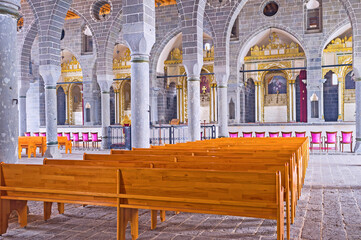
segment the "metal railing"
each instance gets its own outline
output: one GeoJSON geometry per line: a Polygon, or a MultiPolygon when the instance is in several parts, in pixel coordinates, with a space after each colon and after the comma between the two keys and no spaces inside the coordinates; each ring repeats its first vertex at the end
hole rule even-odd
{"type": "MultiPolygon", "coordinates": [[[[150,127],[150,145],[156,145],[173,144],[187,142],[188,140],[188,125],[162,125],[156,126],[154,125],[150,127]]],[[[115,126],[110,126],[108,129],[108,137],[109,141],[108,145],[110,149],[131,149],[131,127],[115,126]]],[[[216,125],[202,125],[200,135],[201,140],[210,139],[216,138],[216,125]]]]}

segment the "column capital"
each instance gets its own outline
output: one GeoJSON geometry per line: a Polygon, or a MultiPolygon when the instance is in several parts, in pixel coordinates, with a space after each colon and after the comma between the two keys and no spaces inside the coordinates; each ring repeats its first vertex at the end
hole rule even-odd
{"type": "Polygon", "coordinates": [[[40,65],[39,68],[39,73],[42,77],[44,81],[45,85],[50,86],[55,86],[57,82],[61,75],[61,66],[53,65],[40,65]]]}
{"type": "Polygon", "coordinates": [[[102,92],[109,92],[113,82],[113,75],[109,75],[105,74],[103,75],[98,75],[97,77],[97,81],[102,92]]]}
{"type": "Polygon", "coordinates": [[[16,19],[18,19],[20,16],[19,12],[20,6],[20,0],[0,0],[0,14],[5,15],[9,15],[16,19]]]}
{"type": "Polygon", "coordinates": [[[187,75],[188,78],[200,78],[200,75],[203,64],[203,61],[199,61],[198,59],[191,59],[187,60],[183,59],[183,65],[185,68],[187,75]]]}

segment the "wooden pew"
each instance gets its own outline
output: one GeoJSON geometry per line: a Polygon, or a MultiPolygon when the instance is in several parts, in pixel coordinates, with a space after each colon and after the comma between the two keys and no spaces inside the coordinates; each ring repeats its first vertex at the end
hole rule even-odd
{"type": "Polygon", "coordinates": [[[26,200],[52,202],[61,202],[107,206],[117,206],[117,239],[125,240],[125,230],[127,223],[131,222],[132,239],[136,239],[138,235],[138,208],[154,210],[161,209],[173,211],[179,211],[199,213],[229,215],[272,219],[277,220],[277,239],[284,239],[284,191],[281,185],[281,173],[249,172],[237,172],[206,170],[163,169],[115,168],[33,165],[9,164],[2,164],[0,174],[1,183],[0,188],[0,205],[2,210],[0,216],[0,234],[6,233],[8,223],[8,218],[11,210],[16,208],[25,216],[26,200]]]}
{"type": "MultiPolygon", "coordinates": [[[[281,162],[277,161],[270,161],[265,164],[263,159],[259,159],[259,161],[251,161],[243,162],[237,161],[225,163],[219,160],[212,162],[201,162],[197,161],[197,157],[193,157],[194,161],[184,162],[168,162],[166,157],[165,162],[160,158],[156,161],[152,161],[148,158],[144,160],[116,161],[109,161],[98,159],[97,161],[91,160],[64,160],[44,159],[44,165],[61,165],[82,166],[86,165],[90,166],[111,167],[116,167],[120,168],[125,167],[159,168],[166,169],[204,169],[208,170],[235,171],[247,171],[251,172],[266,171],[272,172],[276,171],[280,171],[282,180],[281,184],[285,191],[284,199],[286,203],[287,229],[287,238],[290,239],[290,221],[291,213],[290,204],[290,188],[289,184],[290,180],[290,173],[288,161],[281,162]]],[[[152,213],[152,229],[156,228],[156,214],[152,213]]],[[[295,200],[294,195],[291,200],[295,200]]],[[[292,206],[296,205],[293,201],[292,206]]]]}

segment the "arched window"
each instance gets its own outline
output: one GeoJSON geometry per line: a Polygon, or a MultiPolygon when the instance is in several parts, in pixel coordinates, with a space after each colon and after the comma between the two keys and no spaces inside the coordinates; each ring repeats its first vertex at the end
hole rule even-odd
{"type": "Polygon", "coordinates": [[[345,80],[345,89],[355,89],[355,82],[352,77],[353,75],[353,71],[351,71],[346,75],[345,80]]]}

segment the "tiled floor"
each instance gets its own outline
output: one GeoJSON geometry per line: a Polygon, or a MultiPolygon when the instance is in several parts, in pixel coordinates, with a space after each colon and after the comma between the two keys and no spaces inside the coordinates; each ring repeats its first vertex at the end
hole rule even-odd
{"type": "MultiPolygon", "coordinates": [[[[337,240],[350,239],[361,239],[361,155],[333,155],[312,155],[301,197],[298,203],[296,220],[291,229],[292,239],[333,239],[337,240]]],[[[141,209],[139,219],[139,239],[209,240],[214,239],[276,239],[276,222],[271,220],[199,214],[183,213],[176,215],[172,212],[167,212],[167,221],[158,224],[155,230],[150,230],[150,212],[141,209]]],[[[41,203],[29,202],[29,224],[25,229],[19,228],[15,216],[11,220],[8,232],[1,237],[1,239],[116,239],[116,208],[70,205],[66,205],[65,215],[56,214],[55,203],[52,218],[45,223],[42,219],[43,208],[41,203]]],[[[31,159],[23,158],[20,163],[41,163],[42,159],[31,159]]],[[[72,155],[66,157],[74,159],[81,159],[83,153],[75,151],[72,155]]],[[[128,231],[127,239],[131,239],[128,231]]],[[[99,150],[92,153],[101,153],[99,150]]]]}

